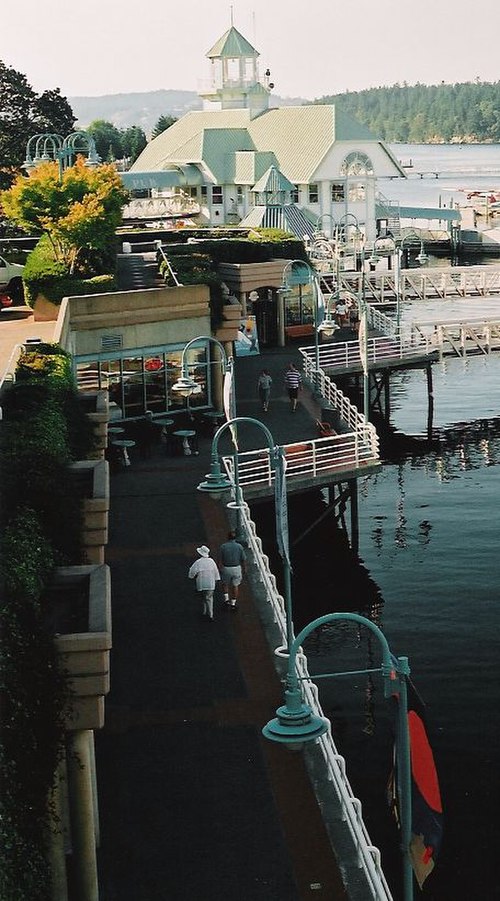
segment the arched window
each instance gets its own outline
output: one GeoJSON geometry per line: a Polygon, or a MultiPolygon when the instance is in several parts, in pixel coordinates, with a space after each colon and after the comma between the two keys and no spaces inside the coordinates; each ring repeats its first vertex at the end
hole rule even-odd
{"type": "Polygon", "coordinates": [[[369,157],[364,153],[360,151],[353,151],[345,157],[341,166],[341,174],[346,177],[372,176],[374,172],[372,163],[369,157]]]}

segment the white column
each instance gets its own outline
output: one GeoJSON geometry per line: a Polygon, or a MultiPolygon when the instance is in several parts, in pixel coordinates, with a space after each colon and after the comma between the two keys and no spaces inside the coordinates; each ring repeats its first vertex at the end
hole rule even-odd
{"type": "Polygon", "coordinates": [[[68,755],[67,759],[71,828],[77,901],[98,901],[99,897],[97,874],[92,776],[92,765],[90,747],[92,732],[88,730],[77,730],[68,734],[68,755]]]}
{"type": "Polygon", "coordinates": [[[50,799],[50,814],[49,859],[51,874],[51,901],[68,901],[65,844],[63,813],[63,802],[61,796],[61,786],[64,779],[64,761],[60,761],[55,776],[54,787],[50,799]]]}

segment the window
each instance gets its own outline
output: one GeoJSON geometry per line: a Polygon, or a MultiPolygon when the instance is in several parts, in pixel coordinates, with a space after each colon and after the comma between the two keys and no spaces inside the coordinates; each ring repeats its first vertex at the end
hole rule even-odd
{"type": "Polygon", "coordinates": [[[190,198],[196,199],[198,195],[197,192],[198,190],[196,186],[190,186],[188,190],[190,198]]]}
{"type": "Polygon", "coordinates": [[[348,177],[357,176],[373,175],[374,173],[373,166],[370,159],[365,153],[358,151],[353,151],[346,156],[341,166],[341,174],[348,177]]]}
{"type": "Polygon", "coordinates": [[[299,202],[299,186],[295,184],[291,193],[291,197],[292,203],[298,204],[299,202]]]}
{"type": "Polygon", "coordinates": [[[345,188],[344,183],[331,183],[331,202],[334,203],[343,202],[345,199],[345,188]]]}
{"type": "Polygon", "coordinates": [[[221,186],[212,186],[212,203],[215,205],[219,205],[223,204],[223,192],[221,186]]]}
{"type": "Polygon", "coordinates": [[[205,201],[206,203],[207,197],[207,187],[206,185],[202,185],[200,189],[201,197],[202,201],[205,201]]]}
{"type": "Polygon", "coordinates": [[[237,202],[238,204],[242,204],[244,199],[243,187],[239,184],[237,187],[237,202]]]}
{"type": "Polygon", "coordinates": [[[309,199],[309,203],[313,204],[317,204],[319,202],[319,198],[318,185],[316,184],[310,184],[308,189],[309,199]]]}

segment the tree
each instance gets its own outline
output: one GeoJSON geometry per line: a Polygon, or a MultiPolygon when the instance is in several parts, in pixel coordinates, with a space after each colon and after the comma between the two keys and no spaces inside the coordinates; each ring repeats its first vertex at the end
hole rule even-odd
{"type": "Polygon", "coordinates": [[[46,131],[60,133],[64,136],[72,129],[75,119],[71,107],[58,89],[47,91],[38,96],[28,82],[26,76],[0,61],[0,188],[4,188],[11,184],[15,174],[24,161],[27,142],[34,134],[46,131]]]}
{"type": "Polygon", "coordinates": [[[147,144],[146,136],[141,127],[133,126],[126,129],[121,132],[122,140],[123,155],[132,163],[136,160],[147,144]]]}
{"type": "Polygon", "coordinates": [[[108,161],[120,159],[124,156],[122,142],[122,134],[119,129],[110,122],[105,120],[93,120],[85,131],[93,137],[98,154],[103,161],[108,161]]]}
{"type": "Polygon", "coordinates": [[[167,129],[176,122],[177,122],[177,118],[172,117],[167,115],[163,115],[159,117],[152,131],[152,138],[156,137],[167,129]]]}
{"type": "Polygon", "coordinates": [[[11,189],[0,194],[0,200],[7,215],[26,231],[45,232],[50,240],[55,260],[65,266],[69,274],[74,274],[78,269],[78,263],[84,249],[105,251],[113,240],[116,229],[121,220],[121,210],[128,196],[113,165],[102,165],[92,169],[86,167],[84,158],[78,157],[74,165],[66,169],[60,180],[58,163],[48,162],[35,168],[29,178],[19,175],[11,189]]]}

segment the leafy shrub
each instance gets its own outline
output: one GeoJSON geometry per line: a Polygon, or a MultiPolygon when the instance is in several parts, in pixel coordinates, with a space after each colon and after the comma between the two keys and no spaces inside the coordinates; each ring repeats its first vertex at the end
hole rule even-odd
{"type": "MultiPolygon", "coordinates": [[[[55,260],[50,242],[47,237],[43,236],[27,259],[23,274],[26,303],[33,308],[38,296],[42,295],[48,300],[55,304],[60,304],[63,297],[112,292],[118,290],[118,284],[113,272],[95,274],[92,265],[88,264],[89,277],[85,278],[70,275],[67,266],[55,260]]],[[[115,252],[113,247],[111,258],[113,263],[110,269],[114,269],[115,252]]]]}
{"type": "Polygon", "coordinates": [[[47,799],[63,744],[64,734],[64,712],[70,700],[66,681],[58,666],[57,656],[52,638],[45,630],[39,600],[53,568],[53,554],[35,512],[21,507],[4,528],[1,543],[2,577],[5,593],[0,610],[2,641],[0,648],[0,689],[3,711],[0,751],[0,896],[3,901],[48,901],[50,894],[50,879],[46,843],[49,832],[49,813],[47,799]]]}

